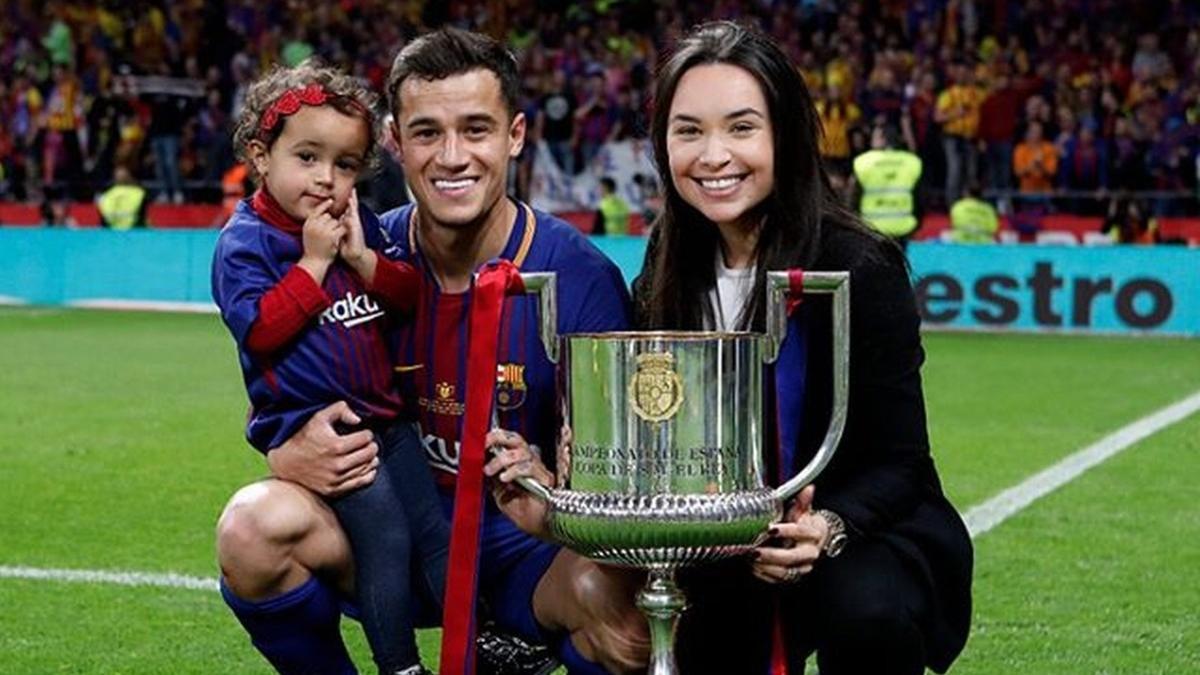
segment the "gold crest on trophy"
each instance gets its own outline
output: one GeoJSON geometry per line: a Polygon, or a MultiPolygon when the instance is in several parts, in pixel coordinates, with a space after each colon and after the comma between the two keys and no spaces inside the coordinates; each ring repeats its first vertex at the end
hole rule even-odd
{"type": "Polygon", "coordinates": [[[683,402],[683,389],[682,382],[675,369],[675,359],[671,353],[645,353],[637,356],[637,370],[629,384],[631,405],[636,415],[649,422],[660,422],[669,419],[676,414],[683,402]]]}

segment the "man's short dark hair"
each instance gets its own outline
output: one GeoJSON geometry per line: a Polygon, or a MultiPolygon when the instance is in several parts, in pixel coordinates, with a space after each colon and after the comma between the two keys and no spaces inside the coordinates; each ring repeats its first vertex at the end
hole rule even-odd
{"type": "Polygon", "coordinates": [[[395,57],[387,82],[386,90],[390,111],[398,113],[400,103],[399,92],[404,81],[412,76],[427,80],[438,80],[480,69],[486,69],[495,74],[500,83],[501,95],[511,116],[516,114],[519,88],[519,79],[516,59],[508,49],[489,36],[451,27],[446,27],[422,36],[405,46],[395,57]]]}

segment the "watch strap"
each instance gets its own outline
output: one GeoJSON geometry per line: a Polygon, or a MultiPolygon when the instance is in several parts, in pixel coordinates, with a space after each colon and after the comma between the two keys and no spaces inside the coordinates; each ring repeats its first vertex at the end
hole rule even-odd
{"type": "Polygon", "coordinates": [[[825,556],[832,558],[840,554],[848,539],[847,531],[844,520],[835,512],[820,508],[813,513],[825,520],[828,525],[829,533],[822,550],[825,556]]]}

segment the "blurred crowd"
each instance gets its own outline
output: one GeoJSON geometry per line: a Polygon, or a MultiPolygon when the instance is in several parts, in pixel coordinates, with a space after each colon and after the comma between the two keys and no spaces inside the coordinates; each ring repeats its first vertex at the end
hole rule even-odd
{"type": "Polygon", "coordinates": [[[883,0],[876,2],[824,0],[596,0],[589,2],[478,0],[439,2],[252,0],[95,0],[83,2],[7,0],[0,11],[0,199],[40,200],[56,194],[84,200],[111,182],[117,166],[126,168],[161,201],[219,201],[222,177],[235,164],[229,134],[248,83],[274,63],[295,64],[313,55],[351,70],[381,90],[393,55],[405,41],[429,27],[448,23],[503,36],[518,55],[523,75],[522,101],[535,140],[545,141],[559,167],[570,174],[582,170],[605,142],[646,136],[650,84],[658,58],[688,26],[705,19],[724,18],[756,23],[788,50],[813,92],[825,132],[822,152],[839,185],[847,177],[851,159],[866,148],[872,126],[892,126],[925,166],[918,192],[929,207],[946,208],[971,184],[1001,200],[1024,194],[1052,196],[1055,208],[1090,214],[1106,207],[1094,196],[1146,190],[1156,212],[1194,212],[1200,140],[1200,9],[1185,0],[883,0]]]}

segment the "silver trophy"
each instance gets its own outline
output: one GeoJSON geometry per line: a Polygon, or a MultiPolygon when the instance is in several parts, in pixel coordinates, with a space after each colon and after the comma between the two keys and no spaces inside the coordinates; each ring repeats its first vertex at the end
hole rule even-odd
{"type": "Polygon", "coordinates": [[[833,293],[833,411],[824,441],[802,471],[776,489],[765,486],[763,463],[763,366],[774,362],[786,333],[789,273],[772,271],[767,277],[768,309],[766,334],[727,332],[629,332],[557,336],[553,273],[522,274],[526,291],[540,295],[541,335],[550,360],[557,363],[563,429],[557,464],[557,487],[552,489],[525,478],[520,484],[549,504],[549,530],[565,546],[598,561],[648,570],[649,577],[636,602],[650,622],[652,651],[649,674],[666,675],[677,672],[672,650],[677,621],[687,602],[674,577],[676,568],[745,554],[765,540],[767,527],[782,518],[785,502],[814,480],[831,459],[843,429],[847,407],[849,346],[849,275],[845,272],[805,272],[803,293],[833,293]]]}

